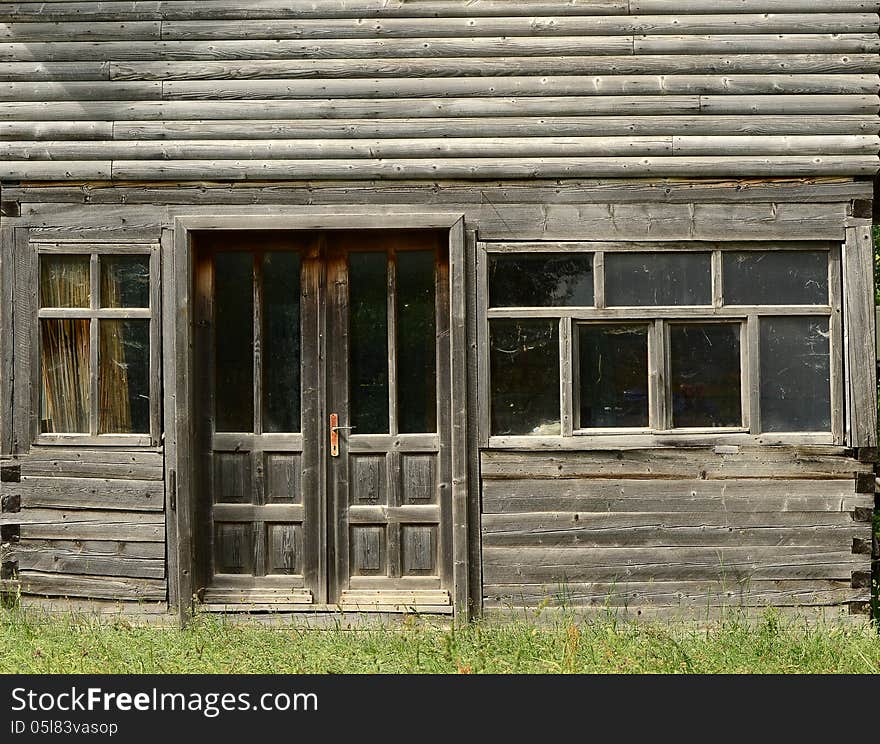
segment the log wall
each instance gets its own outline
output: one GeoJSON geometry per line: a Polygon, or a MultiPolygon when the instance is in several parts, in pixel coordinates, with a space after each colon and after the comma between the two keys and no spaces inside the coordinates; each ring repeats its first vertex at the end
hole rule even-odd
{"type": "Polygon", "coordinates": [[[0,2],[0,180],[413,179],[873,175],[879,167],[880,3],[870,0],[567,0],[528,2],[509,0],[366,0],[333,2],[212,0],[157,2],[0,2]]]}

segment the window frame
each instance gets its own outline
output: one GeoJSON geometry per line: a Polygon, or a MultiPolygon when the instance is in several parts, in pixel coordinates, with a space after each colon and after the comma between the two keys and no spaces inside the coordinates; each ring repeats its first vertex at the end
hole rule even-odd
{"type": "Polygon", "coordinates": [[[479,439],[482,447],[538,449],[570,449],[688,445],[809,444],[844,445],[842,290],[841,265],[843,244],[834,241],[674,242],[545,241],[502,242],[476,241],[477,294],[479,439]],[[542,318],[559,319],[561,436],[492,435],[489,414],[491,392],[489,334],[490,321],[495,318],[542,318]],[[760,318],[790,315],[826,317],[829,321],[830,341],[831,432],[760,432],[760,318]],[[740,365],[743,426],[737,427],[671,428],[669,348],[669,323],[711,323],[715,322],[740,322],[740,365]],[[577,328],[583,323],[648,325],[649,428],[577,428],[578,407],[577,328]],[[594,305],[590,307],[489,308],[489,254],[533,252],[563,253],[568,251],[593,253],[594,305]],[[712,305],[693,306],[605,306],[605,253],[620,252],[707,252],[711,254],[712,305]],[[828,251],[829,305],[723,305],[722,253],[729,251],[828,251]]]}
{"type": "Polygon", "coordinates": [[[32,328],[31,443],[35,445],[68,445],[146,447],[159,446],[161,439],[161,390],[160,243],[104,243],[97,241],[31,242],[34,253],[33,321],[32,328]],[[100,320],[147,320],[149,324],[149,433],[98,433],[98,395],[100,330],[100,320]],[[89,432],[41,432],[40,413],[42,409],[42,385],[41,376],[42,354],[42,323],[43,319],[88,319],[90,323],[89,408],[89,432]],[[64,256],[89,255],[90,307],[42,308],[40,299],[41,258],[48,255],[64,256]],[[119,256],[136,255],[149,256],[149,306],[145,308],[117,307],[101,307],[100,288],[100,257],[105,255],[119,256]]]}

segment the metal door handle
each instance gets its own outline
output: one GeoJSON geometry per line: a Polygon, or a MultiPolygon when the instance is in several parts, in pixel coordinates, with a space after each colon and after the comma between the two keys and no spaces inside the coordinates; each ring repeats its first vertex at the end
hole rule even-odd
{"type": "Polygon", "coordinates": [[[329,418],[330,440],[330,455],[333,457],[339,457],[339,430],[352,430],[356,428],[353,426],[340,426],[338,422],[338,414],[332,413],[329,418]]]}

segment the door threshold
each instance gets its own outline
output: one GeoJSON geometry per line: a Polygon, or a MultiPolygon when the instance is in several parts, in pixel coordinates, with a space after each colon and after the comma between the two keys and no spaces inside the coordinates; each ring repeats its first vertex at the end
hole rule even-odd
{"type": "Polygon", "coordinates": [[[196,604],[196,610],[200,612],[227,614],[261,614],[302,613],[342,615],[349,614],[411,614],[434,615],[453,615],[452,605],[381,604],[377,602],[368,604],[291,604],[276,603],[268,604],[246,603],[223,604],[213,603],[196,604]]]}

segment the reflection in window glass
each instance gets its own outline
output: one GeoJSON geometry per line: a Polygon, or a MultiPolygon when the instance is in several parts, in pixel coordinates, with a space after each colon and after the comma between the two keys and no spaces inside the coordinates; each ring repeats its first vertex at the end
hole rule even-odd
{"type": "Polygon", "coordinates": [[[149,256],[145,255],[102,255],[100,259],[101,293],[101,307],[149,308],[149,256]]]}
{"type": "Polygon", "coordinates": [[[740,325],[728,323],[710,324],[683,324],[670,326],[670,383],[673,427],[737,427],[742,425],[740,350],[740,325]]]}
{"type": "Polygon", "coordinates": [[[389,422],[387,263],[386,252],[353,252],[349,254],[350,352],[350,389],[351,423],[359,434],[389,432],[389,422]]]}
{"type": "Polygon", "coordinates": [[[99,321],[100,336],[99,359],[99,376],[98,433],[149,433],[149,320],[111,320],[103,319],[99,321]]]}
{"type": "Polygon", "coordinates": [[[90,255],[47,255],[40,256],[40,307],[50,308],[73,307],[86,308],[90,306],[90,255]]]}
{"type": "Polygon", "coordinates": [[[47,433],[89,433],[90,345],[90,321],[86,319],[43,319],[41,323],[41,381],[42,385],[41,414],[41,431],[47,433]]]}
{"type": "Polygon", "coordinates": [[[263,432],[299,432],[301,396],[300,391],[301,362],[300,355],[300,254],[292,252],[266,252],[262,260],[263,304],[263,335],[266,352],[262,357],[263,432]]]}
{"type": "Polygon", "coordinates": [[[628,325],[613,326],[588,324],[579,326],[578,333],[580,419],[579,428],[648,427],[648,380],[647,327],[628,325]]]}
{"type": "Polygon", "coordinates": [[[532,254],[489,254],[489,302],[492,307],[587,306],[594,305],[592,254],[578,253],[542,253],[532,254]]]}
{"type": "Polygon", "coordinates": [[[490,326],[491,429],[494,435],[557,435],[561,434],[559,387],[559,357],[558,320],[540,320],[494,319],[490,326]]]}
{"type": "Polygon", "coordinates": [[[797,431],[828,432],[831,428],[829,330],[828,318],[800,317],[774,317],[760,319],[761,429],[770,432],[792,432],[797,431]]]}
{"type": "Polygon", "coordinates": [[[605,256],[605,282],[606,302],[607,306],[662,306],[711,305],[711,254],[686,252],[626,253],[609,252],[605,256]]]}
{"type": "Polygon", "coordinates": [[[399,251],[396,256],[397,276],[397,329],[398,429],[403,433],[436,432],[436,352],[434,250],[399,251]]]}
{"type": "Polygon", "coordinates": [[[253,332],[254,315],[253,284],[253,253],[226,252],[215,255],[215,426],[217,431],[252,432],[254,423],[253,394],[254,385],[253,332]]]}
{"type": "Polygon", "coordinates": [[[723,252],[723,288],[725,304],[742,305],[775,304],[779,305],[828,304],[828,253],[824,251],[741,251],[743,252],[723,252]]]}

